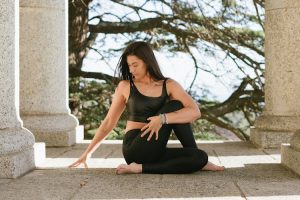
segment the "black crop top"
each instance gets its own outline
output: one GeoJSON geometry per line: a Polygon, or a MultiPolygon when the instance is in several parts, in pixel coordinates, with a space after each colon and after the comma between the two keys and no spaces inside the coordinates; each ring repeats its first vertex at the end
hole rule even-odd
{"type": "Polygon", "coordinates": [[[127,104],[128,118],[129,121],[143,122],[147,122],[147,118],[151,117],[156,115],[160,108],[164,105],[168,98],[168,96],[166,86],[166,78],[163,82],[162,92],[161,96],[157,97],[152,97],[146,96],[140,93],[135,85],[133,81],[130,81],[130,93],[127,104]]]}

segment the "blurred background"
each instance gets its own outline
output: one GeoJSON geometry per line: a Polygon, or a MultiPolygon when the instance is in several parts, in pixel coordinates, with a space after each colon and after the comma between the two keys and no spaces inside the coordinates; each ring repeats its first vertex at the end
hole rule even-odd
{"type": "MultiPolygon", "coordinates": [[[[201,140],[249,140],[249,129],[253,124],[256,117],[260,115],[264,106],[264,71],[265,67],[264,48],[264,0],[111,0],[69,0],[69,90],[70,96],[69,105],[73,114],[79,119],[81,125],[84,125],[85,139],[91,139],[99,125],[107,113],[115,87],[119,80],[115,71],[120,56],[124,48],[132,41],[146,41],[152,46],[164,75],[174,79],[179,82],[198,104],[202,114],[201,118],[193,123],[195,138],[201,140]]],[[[106,139],[123,139],[126,115],[125,111],[117,126],[106,139]]],[[[171,139],[176,139],[173,134],[171,139]]]]}

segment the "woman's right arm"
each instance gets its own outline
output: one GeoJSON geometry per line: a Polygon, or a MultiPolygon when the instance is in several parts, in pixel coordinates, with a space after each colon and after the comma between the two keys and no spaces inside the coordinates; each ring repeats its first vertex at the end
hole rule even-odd
{"type": "Polygon", "coordinates": [[[85,151],[82,155],[76,162],[72,163],[69,167],[75,167],[82,163],[87,167],[86,162],[85,162],[88,155],[91,155],[97,148],[100,144],[100,143],[111,131],[116,125],[120,117],[126,106],[126,103],[128,95],[126,94],[127,90],[129,93],[129,83],[126,81],[121,81],[117,87],[113,96],[113,98],[112,103],[106,116],[97,130],[91,142],[85,151]]]}

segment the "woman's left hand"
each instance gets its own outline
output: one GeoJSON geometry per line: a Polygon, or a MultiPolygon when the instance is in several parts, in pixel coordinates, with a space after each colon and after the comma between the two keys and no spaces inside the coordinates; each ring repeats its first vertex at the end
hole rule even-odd
{"type": "Polygon", "coordinates": [[[149,117],[147,120],[151,121],[143,127],[142,127],[141,131],[143,131],[143,134],[142,132],[141,137],[143,137],[148,133],[150,133],[147,139],[149,141],[155,132],[156,137],[155,138],[157,141],[158,139],[158,133],[160,129],[162,126],[161,120],[160,116],[152,116],[154,117],[149,117]]]}

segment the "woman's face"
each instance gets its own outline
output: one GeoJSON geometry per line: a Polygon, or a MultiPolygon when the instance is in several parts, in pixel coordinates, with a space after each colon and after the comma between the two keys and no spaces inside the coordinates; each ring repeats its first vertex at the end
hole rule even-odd
{"type": "Polygon", "coordinates": [[[127,65],[128,63],[130,73],[134,76],[135,79],[141,79],[147,75],[147,69],[146,64],[142,61],[144,60],[139,59],[138,57],[133,55],[129,55],[128,57],[127,55],[127,65]]]}

